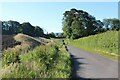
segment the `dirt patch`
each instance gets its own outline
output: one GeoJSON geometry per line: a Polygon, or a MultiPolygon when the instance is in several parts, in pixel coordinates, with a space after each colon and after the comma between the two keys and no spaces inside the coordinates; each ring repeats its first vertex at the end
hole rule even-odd
{"type": "Polygon", "coordinates": [[[20,45],[22,43],[17,41],[13,38],[15,36],[13,35],[2,35],[2,50],[9,48],[11,48],[17,45],[20,45]]]}

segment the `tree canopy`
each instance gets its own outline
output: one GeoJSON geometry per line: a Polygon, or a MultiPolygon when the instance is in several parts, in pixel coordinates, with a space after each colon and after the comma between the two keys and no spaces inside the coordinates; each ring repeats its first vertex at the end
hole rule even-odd
{"type": "Polygon", "coordinates": [[[115,18],[111,19],[111,18],[107,19],[104,19],[103,22],[106,30],[120,30],[120,20],[115,18]]]}
{"type": "Polygon", "coordinates": [[[63,15],[64,15],[63,18],[63,23],[62,21],[63,27],[63,29],[62,27],[64,35],[69,38],[74,38],[72,39],[77,38],[78,38],[86,36],[95,34],[103,31],[103,26],[102,28],[103,24],[100,20],[96,20],[94,16],[91,15],[85,11],[81,10],[79,10],[72,8],[74,9],[72,9],[69,11],[65,11],[63,15]]]}
{"type": "Polygon", "coordinates": [[[29,22],[25,22],[21,24],[19,22],[11,20],[7,21],[2,21],[2,34],[5,35],[10,35],[14,34],[21,33],[31,36],[36,37],[44,37],[48,38],[53,37],[65,37],[74,39],[83,37],[96,34],[99,33],[109,30],[120,30],[120,20],[115,18],[104,19],[102,23],[101,21],[96,19],[95,17],[91,15],[87,12],[82,10],[78,10],[74,8],[70,9],[72,10],[66,11],[64,12],[63,15],[62,23],[63,27],[62,26],[63,33],[60,35],[55,35],[53,32],[48,34],[44,34],[44,33],[43,29],[38,26],[32,26],[29,22]]]}
{"type": "Polygon", "coordinates": [[[19,29],[18,31],[18,26],[19,28],[20,24],[19,22],[10,20],[11,21],[3,21],[2,24],[2,33],[5,34],[14,34],[18,33],[19,29]]]}
{"type": "Polygon", "coordinates": [[[43,29],[38,26],[32,26],[29,22],[25,22],[21,24],[19,22],[10,20],[11,21],[2,21],[2,34],[5,35],[10,35],[14,34],[21,33],[31,36],[38,37],[43,37],[44,36],[44,32],[43,29]]]}

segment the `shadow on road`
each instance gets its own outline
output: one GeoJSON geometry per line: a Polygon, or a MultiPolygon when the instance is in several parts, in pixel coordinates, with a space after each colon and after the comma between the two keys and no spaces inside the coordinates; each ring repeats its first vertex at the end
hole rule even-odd
{"type": "MultiPolygon", "coordinates": [[[[72,80],[73,78],[77,78],[81,80],[88,80],[88,79],[83,78],[77,75],[77,71],[80,70],[81,67],[79,66],[86,63],[80,63],[80,62],[78,62],[79,59],[84,59],[84,58],[77,58],[74,55],[70,55],[71,56],[71,61],[72,61],[72,73],[71,76],[72,76],[72,80]]],[[[89,80],[90,80],[90,79],[89,80]]]]}
{"type": "MultiPolygon", "coordinates": [[[[103,71],[101,72],[102,69],[101,68],[103,68],[103,67],[104,66],[100,67],[102,66],[98,64],[102,64],[104,62],[98,63],[93,61],[93,64],[89,63],[90,62],[86,60],[90,60],[90,58],[98,57],[99,59],[99,56],[94,56],[89,58],[88,59],[89,55],[84,55],[85,52],[72,48],[69,46],[67,46],[68,52],[70,53],[71,59],[72,64],[71,65],[72,69],[71,80],[120,80],[117,78],[107,78],[105,75],[109,76],[107,75],[109,72],[106,74],[106,72],[104,73],[104,69],[103,69],[103,71]],[[100,75],[102,74],[103,76],[104,77],[106,78],[102,78],[100,75]],[[90,77],[89,76],[89,75],[95,75],[90,77]],[[100,72],[98,76],[98,73],[100,70],[101,74],[100,72]],[[83,54],[79,55],[81,54],[78,53],[83,53],[83,54]],[[100,76],[101,78],[98,77],[100,76]],[[95,67],[95,71],[94,69],[95,67]],[[92,71],[93,69],[93,73],[92,71]],[[97,73],[97,77],[96,75],[97,73]]],[[[113,67],[111,67],[111,69],[108,70],[108,71],[112,69],[114,68],[114,69],[116,69],[116,65],[115,68],[113,67]]],[[[106,59],[104,60],[105,59],[101,57],[102,60],[106,61],[106,59]]],[[[105,64],[107,64],[108,61],[109,62],[108,60],[105,64]]],[[[117,70],[116,72],[114,72],[116,75],[117,70]]],[[[113,74],[111,75],[110,73],[111,76],[115,74],[113,74]]],[[[110,61],[110,63],[111,62],[113,61],[110,61]]],[[[107,65],[106,66],[104,68],[105,68],[106,68],[106,67],[107,65]]]]}
{"type": "Polygon", "coordinates": [[[72,75],[71,80],[77,80],[75,79],[80,80],[94,80],[92,79],[84,78],[77,75],[77,70],[78,72],[81,68],[80,65],[86,64],[88,63],[84,63],[77,61],[80,60],[85,59],[81,57],[80,58],[78,57],[73,56],[75,55],[71,55],[71,53],[70,53],[68,48],[68,51],[70,54],[71,58],[72,65],[71,63],[72,68],[72,72],[71,77],[72,75]]]}
{"type": "Polygon", "coordinates": [[[81,60],[85,58],[78,58],[73,55],[72,56],[70,52],[70,54],[72,63],[72,72],[71,77],[72,75],[71,80],[77,80],[75,79],[80,80],[96,80],[94,79],[84,78],[77,75],[77,70],[78,72],[81,68],[80,65],[83,65],[88,63],[84,63],[77,61],[80,59],[81,60]]]}

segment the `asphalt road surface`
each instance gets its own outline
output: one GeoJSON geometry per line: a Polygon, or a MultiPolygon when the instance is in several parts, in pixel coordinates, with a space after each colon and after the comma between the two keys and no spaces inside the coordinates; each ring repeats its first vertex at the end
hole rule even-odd
{"type": "Polygon", "coordinates": [[[97,54],[88,52],[71,46],[68,46],[68,49],[71,55],[73,62],[73,75],[72,75],[73,77],[84,78],[118,78],[118,61],[115,61],[110,59],[97,54]]]}

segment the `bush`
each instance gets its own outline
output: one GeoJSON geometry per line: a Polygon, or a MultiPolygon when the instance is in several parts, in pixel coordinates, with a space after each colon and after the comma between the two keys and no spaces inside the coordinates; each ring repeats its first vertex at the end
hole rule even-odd
{"type": "Polygon", "coordinates": [[[4,51],[3,55],[2,64],[8,66],[9,66],[10,63],[14,63],[19,62],[20,58],[19,60],[19,53],[20,55],[19,51],[18,51],[13,48],[11,49],[12,48],[9,49],[4,51]]]}

